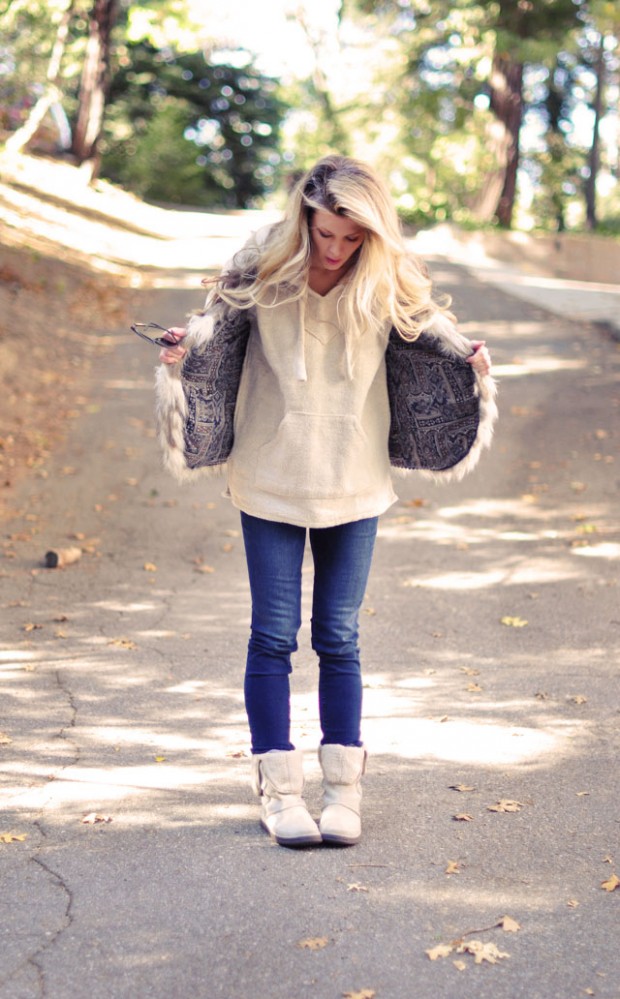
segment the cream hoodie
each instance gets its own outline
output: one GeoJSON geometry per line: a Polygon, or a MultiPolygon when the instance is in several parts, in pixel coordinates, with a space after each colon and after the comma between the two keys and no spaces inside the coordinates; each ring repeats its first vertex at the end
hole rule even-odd
{"type": "Polygon", "coordinates": [[[228,462],[228,490],[234,506],[259,518],[309,527],[327,527],[382,514],[397,498],[392,486],[388,454],[389,412],[384,356],[390,324],[377,333],[352,338],[340,325],[337,302],[346,291],[346,284],[339,284],[323,297],[309,289],[304,299],[268,307],[256,306],[235,412],[233,449],[228,462]]]}

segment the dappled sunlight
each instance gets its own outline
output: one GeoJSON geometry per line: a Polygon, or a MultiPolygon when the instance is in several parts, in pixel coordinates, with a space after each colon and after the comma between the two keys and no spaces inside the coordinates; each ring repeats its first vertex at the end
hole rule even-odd
{"type": "MultiPolygon", "coordinates": [[[[426,695],[437,685],[437,677],[413,677],[389,686],[382,675],[370,674],[364,685],[364,739],[374,755],[392,755],[407,760],[431,761],[497,767],[526,765],[530,767],[555,765],[580,749],[588,738],[587,724],[578,720],[544,715],[535,725],[511,724],[510,715],[522,719],[525,710],[533,706],[522,701],[506,702],[475,702],[470,706],[456,704],[450,697],[450,717],[431,719],[420,715],[429,711],[426,695]],[[477,717],[484,712],[486,718],[477,717]]],[[[315,692],[293,694],[293,718],[298,719],[296,741],[302,748],[310,750],[319,739],[308,732],[308,725],[318,732],[315,692]]]]}
{"type": "MultiPolygon", "coordinates": [[[[528,883],[521,886],[505,882],[493,889],[477,887],[463,883],[460,890],[458,882],[452,880],[434,881],[430,886],[428,882],[410,881],[391,886],[390,895],[385,900],[385,905],[400,907],[403,901],[427,909],[429,903],[447,907],[448,911],[455,914],[461,891],[468,910],[473,913],[475,907],[494,912],[500,900],[503,907],[510,906],[514,911],[531,912],[553,912],[559,904],[566,904],[565,891],[560,879],[555,893],[546,884],[544,890],[537,891],[528,883]]],[[[475,927],[467,928],[466,924],[459,932],[477,932],[475,927]]],[[[461,996],[469,994],[460,990],[452,994],[461,996]]],[[[525,993],[514,992],[515,997],[525,993]]]]}
{"type": "Polygon", "coordinates": [[[132,613],[160,611],[162,607],[161,603],[157,603],[153,601],[134,601],[124,602],[107,599],[109,600],[94,601],[91,606],[99,609],[108,611],[112,613],[132,613]]]}
{"type": "Polygon", "coordinates": [[[416,576],[404,580],[402,585],[406,587],[462,591],[483,589],[499,585],[539,585],[579,578],[579,572],[558,558],[554,559],[552,565],[540,559],[528,559],[520,566],[509,565],[505,568],[483,572],[468,571],[443,573],[438,575],[416,576]]]}
{"type": "Polygon", "coordinates": [[[616,559],[620,558],[620,543],[614,543],[608,542],[592,545],[583,546],[572,550],[572,554],[582,557],[593,558],[599,558],[616,559]]]}
{"type": "Polygon", "coordinates": [[[506,378],[516,378],[530,375],[555,373],[563,371],[577,371],[581,370],[590,371],[590,361],[586,359],[580,360],[563,359],[555,355],[541,356],[530,355],[526,360],[520,360],[515,363],[498,363],[493,365],[493,374],[499,380],[506,378]]]}
{"type": "Polygon", "coordinates": [[[385,701],[383,707],[383,717],[376,717],[373,710],[375,701],[368,697],[364,727],[365,737],[375,754],[396,755],[405,759],[450,762],[460,765],[499,767],[522,765],[548,766],[550,762],[556,762],[574,752],[569,740],[577,733],[577,726],[566,731],[563,727],[550,725],[544,730],[475,720],[467,721],[434,721],[420,718],[389,716],[385,714],[385,701]]]}
{"type": "Polygon", "coordinates": [[[36,661],[41,655],[35,651],[25,650],[8,649],[6,650],[0,650],[0,669],[4,670],[8,668],[12,665],[17,665],[19,669],[24,667],[20,664],[36,661]]]}

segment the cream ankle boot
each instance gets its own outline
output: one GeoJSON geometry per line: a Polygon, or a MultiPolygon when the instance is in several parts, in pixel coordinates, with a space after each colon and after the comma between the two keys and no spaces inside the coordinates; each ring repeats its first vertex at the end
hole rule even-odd
{"type": "Polygon", "coordinates": [[[320,843],[322,838],[318,827],[310,815],[301,796],[303,788],[303,757],[301,749],[286,751],[275,750],[252,757],[253,790],[261,797],[261,826],[273,836],[279,845],[290,847],[303,847],[320,843]]]}
{"type": "Polygon", "coordinates": [[[352,845],[358,842],[361,836],[360,808],[361,804],[361,779],[366,767],[367,751],[362,747],[328,744],[319,746],[319,758],[324,775],[323,784],[324,793],[323,806],[319,827],[324,842],[341,845],[352,845]]]}

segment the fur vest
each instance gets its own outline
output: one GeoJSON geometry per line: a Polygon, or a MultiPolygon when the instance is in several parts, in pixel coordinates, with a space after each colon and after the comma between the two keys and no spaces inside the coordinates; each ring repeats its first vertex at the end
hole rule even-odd
{"type": "MultiPolygon", "coordinates": [[[[465,360],[471,353],[470,343],[442,313],[437,315],[426,332],[413,342],[403,340],[393,328],[386,346],[387,383],[390,411],[389,456],[391,467],[400,472],[415,470],[436,479],[460,479],[476,465],[482,450],[490,445],[497,413],[495,383],[490,376],[479,376],[465,360]]],[[[180,365],[159,365],[156,377],[156,403],[158,430],[165,466],[181,483],[224,466],[232,448],[235,404],[251,325],[249,312],[227,308],[191,318],[185,343],[189,351],[180,365]]]]}

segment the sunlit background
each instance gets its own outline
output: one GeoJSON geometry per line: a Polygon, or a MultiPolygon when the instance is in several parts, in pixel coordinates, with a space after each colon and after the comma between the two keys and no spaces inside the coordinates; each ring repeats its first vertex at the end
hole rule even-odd
{"type": "Polygon", "coordinates": [[[494,3],[344,0],[271,0],[267,6],[247,1],[224,5],[213,0],[159,0],[155,3],[18,0],[0,14],[0,138],[10,151],[25,147],[20,133],[42,101],[48,105],[36,131],[27,138],[28,149],[78,162],[95,161],[99,175],[152,202],[212,209],[262,208],[282,204],[285,191],[298,174],[327,151],[339,151],[369,160],[387,176],[403,220],[418,228],[439,222],[475,227],[594,231],[613,234],[620,232],[619,153],[619,56],[620,12],[614,0],[499,0],[494,3]],[[92,89],[93,51],[108,79],[100,94],[92,89]]]}

